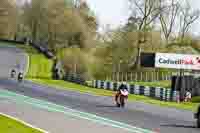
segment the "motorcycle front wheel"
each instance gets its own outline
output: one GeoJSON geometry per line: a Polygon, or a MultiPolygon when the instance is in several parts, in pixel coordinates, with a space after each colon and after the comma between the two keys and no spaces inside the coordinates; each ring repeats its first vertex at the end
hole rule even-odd
{"type": "Polygon", "coordinates": [[[123,109],[125,106],[125,100],[124,96],[121,95],[120,98],[120,104],[123,109]]]}
{"type": "Polygon", "coordinates": [[[197,128],[200,128],[200,113],[197,118],[197,128]]]}

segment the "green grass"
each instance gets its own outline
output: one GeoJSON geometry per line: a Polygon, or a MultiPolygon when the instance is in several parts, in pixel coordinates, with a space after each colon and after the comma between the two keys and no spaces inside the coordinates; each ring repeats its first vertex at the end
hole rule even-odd
{"type": "Polygon", "coordinates": [[[200,96],[195,96],[197,97],[193,97],[191,101],[194,103],[200,103],[200,96]]]}
{"type": "Polygon", "coordinates": [[[29,78],[33,78],[46,79],[50,79],[52,76],[52,72],[51,72],[53,64],[53,61],[48,59],[45,59],[47,58],[43,56],[45,55],[37,54],[29,54],[29,68],[28,73],[26,77],[29,78]]]}
{"type": "Polygon", "coordinates": [[[156,82],[128,82],[131,84],[144,86],[155,87],[169,88],[171,88],[171,81],[160,81],[156,82]]]}
{"type": "MultiPolygon", "coordinates": [[[[32,79],[33,82],[39,83],[41,84],[50,86],[55,87],[59,89],[71,90],[83,93],[88,93],[99,96],[109,96],[113,97],[115,94],[115,92],[107,90],[92,88],[76,84],[64,81],[55,80],[41,79],[32,79]]],[[[140,101],[146,103],[153,104],[165,107],[170,107],[174,108],[187,110],[196,111],[196,109],[198,105],[198,103],[181,103],[179,104],[175,102],[166,102],[153,99],[149,97],[137,95],[130,94],[129,96],[129,100],[132,101],[140,101]]]]}
{"type": "Polygon", "coordinates": [[[43,133],[37,130],[27,126],[19,122],[9,118],[2,115],[0,115],[0,131],[3,133],[43,133]]]}
{"type": "Polygon", "coordinates": [[[29,46],[22,45],[18,45],[17,47],[23,49],[29,56],[29,67],[28,74],[27,72],[26,78],[30,79],[33,78],[45,79],[49,79],[52,77],[52,73],[51,70],[52,72],[53,61],[49,59],[48,59],[42,54],[37,52],[33,47],[29,46]]]}

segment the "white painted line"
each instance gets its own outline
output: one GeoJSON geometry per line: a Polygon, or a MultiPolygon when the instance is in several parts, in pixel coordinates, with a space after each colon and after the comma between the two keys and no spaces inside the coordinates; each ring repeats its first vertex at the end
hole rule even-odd
{"type": "Polygon", "coordinates": [[[29,70],[29,64],[30,66],[29,62],[30,64],[30,58],[28,54],[26,53],[25,55],[27,59],[26,66],[25,75],[24,76],[26,76],[26,74],[27,74],[29,70]]]}
{"type": "Polygon", "coordinates": [[[4,116],[19,122],[27,126],[37,130],[44,133],[49,133],[49,132],[39,128],[30,124],[18,119],[18,118],[5,114],[0,112],[0,115],[4,116]]]}

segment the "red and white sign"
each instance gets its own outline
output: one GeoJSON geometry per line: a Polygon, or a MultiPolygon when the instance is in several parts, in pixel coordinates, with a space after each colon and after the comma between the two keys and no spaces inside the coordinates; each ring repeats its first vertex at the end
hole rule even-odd
{"type": "Polygon", "coordinates": [[[200,70],[200,55],[193,55],[179,54],[163,53],[156,53],[155,62],[155,67],[160,68],[165,68],[182,69],[199,70],[200,70]]]}

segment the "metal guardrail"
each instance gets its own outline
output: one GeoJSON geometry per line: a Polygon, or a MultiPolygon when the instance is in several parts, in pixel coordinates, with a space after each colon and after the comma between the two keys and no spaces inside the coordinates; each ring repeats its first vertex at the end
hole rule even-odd
{"type": "Polygon", "coordinates": [[[63,78],[64,81],[67,81],[79,84],[83,85],[87,85],[85,79],[84,81],[84,77],[83,79],[80,75],[74,74],[66,74],[63,78]]]}

